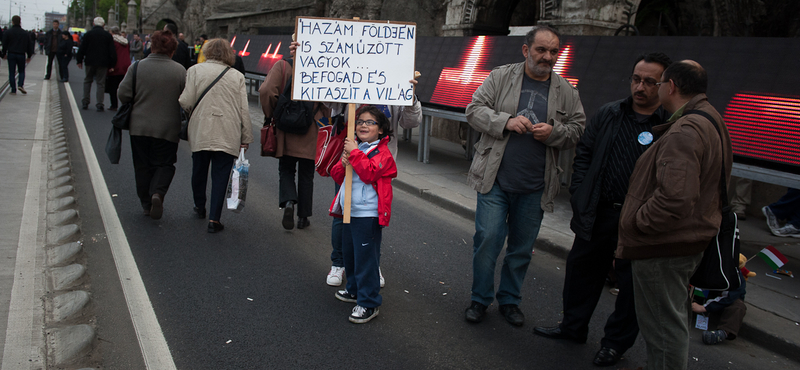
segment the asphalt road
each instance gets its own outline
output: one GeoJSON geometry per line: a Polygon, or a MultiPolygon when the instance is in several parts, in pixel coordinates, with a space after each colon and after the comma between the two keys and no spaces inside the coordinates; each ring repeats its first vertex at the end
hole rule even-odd
{"type": "MultiPolygon", "coordinates": [[[[384,230],[381,263],[386,282],[380,315],[367,325],[355,325],[346,320],[353,305],[334,299],[335,289],[324,284],[330,264],[330,218],[326,211],[334,194],[332,179],[315,177],[314,210],[309,229],[285,231],[280,225],[282,211],[278,209],[278,182],[277,159],[258,157],[257,147],[249,152],[250,178],[245,212],[238,214],[223,210],[224,232],[208,235],[205,221],[194,218],[192,210],[190,149],[186,141],[180,144],[176,174],[165,200],[164,217],[156,222],[143,216],[135,191],[129,143],[125,132],[121,164],[111,165],[103,151],[113,112],[96,113],[93,102],[82,116],[151,301],[178,369],[369,368],[438,368],[483,369],[490,368],[589,369],[602,335],[602,326],[613,305],[613,295],[604,294],[597,309],[587,345],[548,340],[531,334],[534,325],[555,325],[560,318],[564,261],[539,251],[534,257],[524,284],[521,308],[526,315],[526,326],[517,329],[506,323],[493,304],[485,321],[476,325],[465,322],[462,313],[469,303],[473,223],[409,194],[395,189],[392,224],[384,230]]],[[[139,351],[104,235],[72,123],[67,123],[85,244],[88,252],[88,268],[101,355],[105,369],[134,369],[143,367],[139,351]]],[[[793,368],[798,365],[741,339],[712,347],[701,344],[699,330],[692,330],[689,369],[766,369],[793,368]]],[[[61,88],[64,117],[71,121],[65,87],[70,87],[80,103],[83,72],[71,65],[71,82],[61,88]]],[[[617,367],[643,366],[645,361],[644,342],[641,337],[617,367]]],[[[253,122],[259,124],[262,116],[255,114],[253,122]]]]}

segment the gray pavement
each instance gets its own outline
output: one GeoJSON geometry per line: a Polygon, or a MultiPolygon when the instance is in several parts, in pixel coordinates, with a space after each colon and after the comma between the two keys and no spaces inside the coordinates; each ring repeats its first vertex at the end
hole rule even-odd
{"type": "MultiPolygon", "coordinates": [[[[753,258],[746,266],[758,275],[748,280],[746,302],[748,309],[739,335],[791,359],[800,360],[800,300],[800,239],[775,237],[771,234],[759,210],[751,211],[751,215],[745,221],[740,221],[741,253],[749,258],[754,256],[766,246],[773,245],[790,261],[783,267],[787,270],[796,269],[796,278],[774,274],[759,257],[753,258]]],[[[399,152],[397,160],[399,172],[395,186],[416,194],[442,207],[470,219],[474,219],[477,195],[475,191],[466,185],[466,178],[471,162],[465,159],[463,148],[457,144],[432,138],[430,164],[424,164],[416,159],[417,130],[413,131],[411,142],[399,142],[399,152]]],[[[563,188],[555,202],[554,213],[546,213],[535,248],[565,259],[568,254],[575,236],[568,226],[572,215],[568,191],[563,188]]]]}

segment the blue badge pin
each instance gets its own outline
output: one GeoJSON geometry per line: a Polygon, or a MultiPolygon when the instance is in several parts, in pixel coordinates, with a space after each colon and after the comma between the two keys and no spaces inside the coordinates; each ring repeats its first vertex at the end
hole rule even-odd
{"type": "Polygon", "coordinates": [[[638,136],[638,142],[642,145],[648,145],[652,143],[653,141],[653,134],[647,131],[642,131],[638,136]]]}

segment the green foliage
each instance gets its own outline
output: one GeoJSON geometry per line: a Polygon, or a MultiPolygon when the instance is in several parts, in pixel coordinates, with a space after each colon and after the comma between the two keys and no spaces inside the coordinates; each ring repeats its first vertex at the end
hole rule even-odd
{"type": "MultiPolygon", "coordinates": [[[[117,17],[119,25],[120,24],[127,21],[128,8],[126,0],[97,0],[97,12],[95,15],[93,12],[95,0],[72,0],[69,9],[70,14],[77,17],[82,17],[85,11],[86,16],[92,18],[99,16],[106,20],[106,23],[109,23],[108,16],[108,11],[113,8],[118,1],[119,5],[117,17]]],[[[141,4],[141,0],[136,0],[136,4],[141,4]]]]}

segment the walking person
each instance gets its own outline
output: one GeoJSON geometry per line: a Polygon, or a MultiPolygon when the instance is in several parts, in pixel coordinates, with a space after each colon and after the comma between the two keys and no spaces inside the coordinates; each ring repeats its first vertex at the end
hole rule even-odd
{"type": "Polygon", "coordinates": [[[208,233],[217,233],[225,228],[220,222],[228,180],[234,161],[238,157],[240,148],[247,149],[253,138],[244,76],[229,70],[235,61],[234,52],[227,40],[217,38],[209,41],[203,48],[208,63],[197,64],[186,71],[186,86],[179,99],[181,107],[191,115],[188,127],[188,137],[191,148],[193,161],[192,186],[194,201],[194,210],[199,218],[206,218],[206,190],[209,167],[211,165],[211,194],[208,212],[209,218],[208,233]],[[198,104],[197,98],[220,76],[221,76],[198,104]]]}
{"type": "Polygon", "coordinates": [[[116,63],[113,68],[109,68],[106,80],[105,92],[110,95],[110,103],[109,110],[116,111],[118,107],[117,90],[131,63],[130,60],[128,40],[122,36],[119,27],[113,25],[110,29],[114,43],[116,58],[116,63]]]}
{"type": "Polygon", "coordinates": [[[76,57],[77,66],[82,69],[85,61],[86,66],[83,90],[82,109],[87,110],[90,103],[90,96],[93,80],[96,85],[96,104],[97,112],[104,112],[104,99],[106,78],[108,69],[116,65],[116,50],[112,35],[104,30],[105,20],[101,17],[95,17],[93,23],[93,28],[84,35],[76,57]]]}
{"type": "Polygon", "coordinates": [[[465,310],[465,320],[477,323],[483,320],[487,307],[497,298],[500,312],[510,324],[521,327],[524,323],[524,316],[518,305],[521,300],[521,289],[532,255],[532,251],[545,211],[553,212],[555,198],[560,188],[558,177],[558,156],[560,150],[574,147],[583,132],[585,116],[577,89],[553,70],[559,55],[560,41],[557,31],[547,26],[537,26],[527,33],[522,49],[524,61],[495,68],[476,91],[465,111],[469,125],[482,134],[468,176],[468,184],[478,192],[473,243],[473,277],[470,306],[465,310]],[[495,265],[508,237],[499,286],[495,295],[495,265]]]}
{"type": "MultiPolygon", "coordinates": [[[[297,229],[303,229],[311,225],[308,218],[312,216],[315,162],[318,128],[316,122],[309,122],[308,131],[304,134],[288,133],[276,128],[276,134],[278,146],[275,156],[279,159],[279,207],[284,210],[282,225],[287,231],[295,228],[295,206],[297,206],[297,229]]],[[[272,120],[274,111],[279,97],[283,92],[291,76],[292,70],[292,59],[285,59],[278,62],[270,71],[259,89],[259,93],[262,109],[267,120],[272,120]]],[[[330,119],[330,109],[320,102],[313,103],[314,120],[323,119],[330,119]]]]}
{"type": "Polygon", "coordinates": [[[397,176],[397,168],[387,144],[392,138],[392,132],[389,121],[379,109],[373,106],[364,106],[357,112],[356,131],[357,141],[346,139],[340,163],[331,168],[331,176],[338,184],[343,185],[347,164],[352,166],[352,186],[348,188],[342,186],[334,199],[329,212],[336,217],[342,217],[344,207],[345,193],[350,192],[351,204],[350,223],[343,226],[343,253],[347,283],[346,289],[335,292],[335,297],[343,302],[357,303],[349,317],[349,321],[359,324],[368,322],[377,316],[382,302],[379,273],[380,251],[382,236],[382,228],[388,226],[391,217],[392,189],[391,180],[397,176]]]}
{"type": "Polygon", "coordinates": [[[21,18],[18,16],[12,16],[12,26],[3,33],[2,44],[2,58],[8,60],[9,82],[11,89],[10,95],[16,95],[17,88],[23,95],[28,93],[23,87],[25,79],[25,70],[26,64],[30,62],[31,58],[35,52],[35,46],[30,37],[30,34],[21,28],[21,18]],[[15,73],[18,77],[15,81],[15,73]]]}
{"type": "Polygon", "coordinates": [[[666,114],[659,101],[657,83],[665,69],[672,63],[664,53],[651,53],[637,57],[630,78],[630,96],[602,106],[590,122],[577,145],[570,188],[573,215],[570,227],[575,233],[574,242],[567,258],[563,294],[563,318],[558,325],[551,327],[535,327],[533,333],[553,339],[565,339],[585,344],[589,331],[589,324],[602,293],[609,266],[613,265],[618,281],[618,292],[614,311],[607,319],[600,349],[595,356],[593,364],[599,366],[612,366],[634,343],[639,331],[636,319],[630,260],[614,259],[620,210],[627,192],[629,179],[637,160],[653,143],[652,127],[664,123],[666,114]]]}
{"type": "Polygon", "coordinates": [[[143,59],[143,52],[144,50],[143,43],[138,33],[133,33],[133,39],[130,43],[130,53],[132,61],[135,61],[143,59]]]}
{"type": "Polygon", "coordinates": [[[119,100],[124,104],[130,102],[134,103],[130,121],[130,133],[131,149],[136,182],[136,191],[145,215],[157,220],[162,217],[164,200],[175,173],[180,128],[180,106],[178,100],[185,87],[186,74],[184,68],[170,59],[177,45],[170,33],[158,31],[153,34],[153,52],[150,57],[137,62],[135,80],[132,72],[125,74],[118,91],[119,100]],[[134,88],[137,96],[132,96],[134,88]]]}
{"type": "Polygon", "coordinates": [[[72,57],[72,53],[74,42],[68,31],[61,33],[62,39],[59,43],[56,53],[58,61],[59,69],[59,73],[61,77],[60,82],[68,82],[69,78],[69,73],[68,64],[72,57]]]}
{"type": "Polygon", "coordinates": [[[62,39],[59,21],[57,20],[53,20],[52,25],[52,29],[46,33],[43,47],[47,55],[47,60],[45,80],[49,80],[51,76],[53,61],[57,59],[57,53],[59,44],[62,39]]]}

